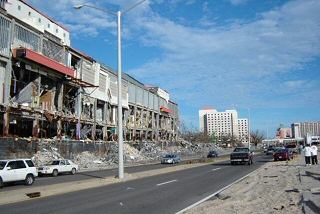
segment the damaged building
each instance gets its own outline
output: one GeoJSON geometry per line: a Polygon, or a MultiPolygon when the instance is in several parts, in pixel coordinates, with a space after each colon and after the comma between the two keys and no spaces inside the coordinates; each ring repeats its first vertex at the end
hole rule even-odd
{"type": "Polygon", "coordinates": [[[170,93],[158,87],[143,84],[126,73],[122,73],[122,91],[118,93],[117,70],[111,68],[101,63],[97,62],[94,58],[71,47],[70,32],[64,27],[22,0],[10,0],[10,4],[5,0],[0,0],[0,84],[1,88],[0,99],[0,134],[2,139],[15,139],[15,141],[26,138],[38,141],[42,139],[52,139],[88,142],[93,141],[113,142],[117,140],[117,122],[120,118],[123,122],[123,139],[128,142],[169,141],[178,142],[179,113],[178,104],[170,100],[170,93]],[[121,93],[123,115],[117,115],[118,103],[118,94],[121,93]]]}

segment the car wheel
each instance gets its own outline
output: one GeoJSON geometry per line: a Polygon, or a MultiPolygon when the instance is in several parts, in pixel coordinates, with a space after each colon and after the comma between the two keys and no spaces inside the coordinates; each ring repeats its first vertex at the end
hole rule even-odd
{"type": "Polygon", "coordinates": [[[251,164],[253,164],[253,159],[251,159],[251,164]]]}
{"type": "Polygon", "coordinates": [[[54,177],[58,176],[58,170],[56,168],[54,171],[53,169],[52,176],[54,177]]]}
{"type": "Polygon", "coordinates": [[[234,165],[234,162],[231,162],[231,165],[234,165]]]}
{"type": "Polygon", "coordinates": [[[71,173],[73,176],[76,172],[76,169],[74,168],[72,168],[71,173]]]}
{"type": "Polygon", "coordinates": [[[33,184],[35,179],[33,175],[27,175],[25,179],[25,183],[24,181],[25,185],[29,185],[28,186],[33,184]]]}
{"type": "Polygon", "coordinates": [[[173,159],[172,164],[175,164],[175,161],[173,159]]]}
{"type": "Polygon", "coordinates": [[[3,188],[3,181],[1,177],[0,180],[0,188],[3,188]]]}

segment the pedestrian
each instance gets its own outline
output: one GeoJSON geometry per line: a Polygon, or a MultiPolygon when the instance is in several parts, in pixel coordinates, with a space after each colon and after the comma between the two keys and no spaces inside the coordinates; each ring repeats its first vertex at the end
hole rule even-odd
{"type": "Polygon", "coordinates": [[[310,164],[311,154],[311,150],[312,152],[310,145],[311,144],[307,144],[304,149],[305,158],[305,162],[307,166],[312,165],[310,164]]]}
{"type": "Polygon", "coordinates": [[[301,144],[299,147],[299,154],[301,154],[303,149],[303,146],[301,144]]]}
{"type": "Polygon", "coordinates": [[[318,149],[316,145],[312,145],[311,148],[312,151],[310,152],[312,153],[311,156],[312,161],[312,165],[315,165],[316,164],[317,166],[318,162],[317,157],[317,153],[318,149]]]}

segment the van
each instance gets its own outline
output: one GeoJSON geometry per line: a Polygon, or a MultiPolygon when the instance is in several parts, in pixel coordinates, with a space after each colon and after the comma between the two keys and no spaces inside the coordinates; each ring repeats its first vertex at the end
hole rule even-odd
{"type": "Polygon", "coordinates": [[[2,188],[5,182],[6,183],[11,182],[24,181],[25,186],[26,185],[31,185],[34,183],[35,179],[38,175],[37,170],[32,160],[30,159],[12,159],[8,160],[0,160],[0,188],[2,188]]]}

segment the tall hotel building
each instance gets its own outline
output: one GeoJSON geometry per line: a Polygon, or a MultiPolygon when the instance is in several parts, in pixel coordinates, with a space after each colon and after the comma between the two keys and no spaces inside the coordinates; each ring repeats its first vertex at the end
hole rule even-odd
{"type": "Polygon", "coordinates": [[[224,112],[219,112],[215,109],[211,107],[207,108],[199,109],[199,122],[200,132],[207,132],[210,136],[214,133],[218,140],[223,136],[233,136],[244,143],[249,142],[247,141],[248,131],[248,119],[238,119],[238,112],[235,110],[227,110],[224,112]]]}
{"type": "Polygon", "coordinates": [[[292,132],[294,138],[300,138],[300,137],[304,138],[309,134],[312,136],[320,136],[320,121],[316,121],[318,122],[305,122],[295,123],[291,124],[291,128],[292,132]]]}

